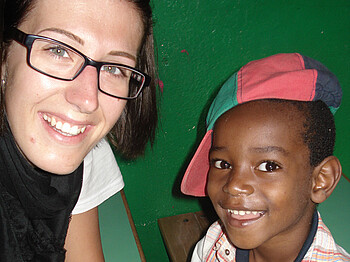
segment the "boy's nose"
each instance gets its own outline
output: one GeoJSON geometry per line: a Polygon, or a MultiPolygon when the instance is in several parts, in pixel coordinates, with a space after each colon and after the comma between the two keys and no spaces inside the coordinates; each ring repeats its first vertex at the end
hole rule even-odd
{"type": "Polygon", "coordinates": [[[65,97],[67,101],[71,104],[76,106],[80,112],[85,113],[91,113],[95,111],[99,106],[98,97],[98,77],[96,68],[91,66],[87,66],[80,74],[77,78],[70,82],[69,82],[68,86],[65,91],[65,97]]]}
{"type": "Polygon", "coordinates": [[[231,175],[228,178],[226,183],[223,188],[223,191],[233,196],[249,195],[253,193],[254,192],[254,188],[251,182],[249,173],[248,172],[238,171],[234,172],[232,169],[231,175]]]}

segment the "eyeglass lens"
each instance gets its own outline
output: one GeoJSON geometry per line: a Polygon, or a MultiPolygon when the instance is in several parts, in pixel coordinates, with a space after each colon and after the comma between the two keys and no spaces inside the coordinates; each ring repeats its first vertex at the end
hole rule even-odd
{"type": "MultiPolygon", "coordinates": [[[[54,77],[66,80],[73,80],[85,64],[85,58],[80,54],[68,47],[57,42],[45,39],[35,39],[32,45],[29,62],[33,68],[46,74],[54,77]]],[[[100,68],[99,77],[99,88],[104,92],[113,96],[124,98],[128,98],[136,96],[141,89],[146,77],[130,68],[112,64],[105,64],[100,68]]]]}

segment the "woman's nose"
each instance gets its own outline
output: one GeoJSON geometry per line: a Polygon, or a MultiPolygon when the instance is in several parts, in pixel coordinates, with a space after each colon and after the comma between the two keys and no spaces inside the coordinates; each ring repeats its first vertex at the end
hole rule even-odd
{"type": "Polygon", "coordinates": [[[70,82],[69,82],[68,86],[65,91],[65,97],[67,101],[71,104],[76,106],[80,112],[85,113],[91,113],[98,109],[99,104],[98,99],[98,74],[96,68],[91,66],[87,66],[79,75],[77,78],[70,82]]]}
{"type": "Polygon", "coordinates": [[[233,196],[241,196],[245,195],[247,196],[253,193],[254,191],[254,187],[251,179],[251,175],[248,170],[246,171],[240,170],[236,170],[236,171],[232,170],[231,174],[228,178],[225,185],[224,184],[223,190],[224,192],[229,194],[233,196]]]}

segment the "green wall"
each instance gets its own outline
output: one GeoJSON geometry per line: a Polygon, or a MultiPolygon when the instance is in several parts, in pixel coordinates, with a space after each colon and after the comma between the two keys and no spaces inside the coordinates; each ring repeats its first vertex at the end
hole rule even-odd
{"type": "MultiPolygon", "coordinates": [[[[342,162],[344,173],[350,176],[350,142],[349,138],[350,116],[350,48],[350,0],[292,0],[270,0],[264,1],[242,0],[153,0],[155,23],[155,36],[158,48],[159,76],[164,85],[160,109],[160,123],[156,141],[153,150],[149,149],[144,157],[134,162],[128,163],[118,160],[126,181],[125,191],[147,261],[156,262],[169,261],[157,224],[157,218],[201,210],[202,203],[198,199],[186,197],[179,192],[179,185],[187,164],[205,131],[204,120],[210,102],[220,86],[231,74],[249,61],[282,52],[298,52],[319,60],[337,75],[344,91],[343,103],[336,115],[336,121],[338,136],[336,144],[336,154],[342,162]]],[[[350,183],[343,179],[329,205],[320,205],[324,219],[333,232],[338,242],[350,252],[350,227],[349,223],[350,211],[350,183]]]]}

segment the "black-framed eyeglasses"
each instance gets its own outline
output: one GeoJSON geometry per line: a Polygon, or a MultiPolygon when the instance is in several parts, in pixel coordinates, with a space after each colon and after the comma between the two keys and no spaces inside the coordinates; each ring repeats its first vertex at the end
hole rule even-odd
{"type": "Polygon", "coordinates": [[[74,48],[64,43],[51,38],[38,35],[27,34],[16,28],[12,28],[6,33],[6,38],[14,40],[27,48],[27,62],[30,67],[39,72],[45,75],[59,80],[70,81],[74,80],[84,69],[88,65],[95,67],[98,73],[98,89],[103,93],[112,97],[129,100],[137,98],[142,91],[142,89],[150,84],[151,77],[144,73],[136,69],[126,65],[115,63],[101,62],[93,60],[74,48]]]}

